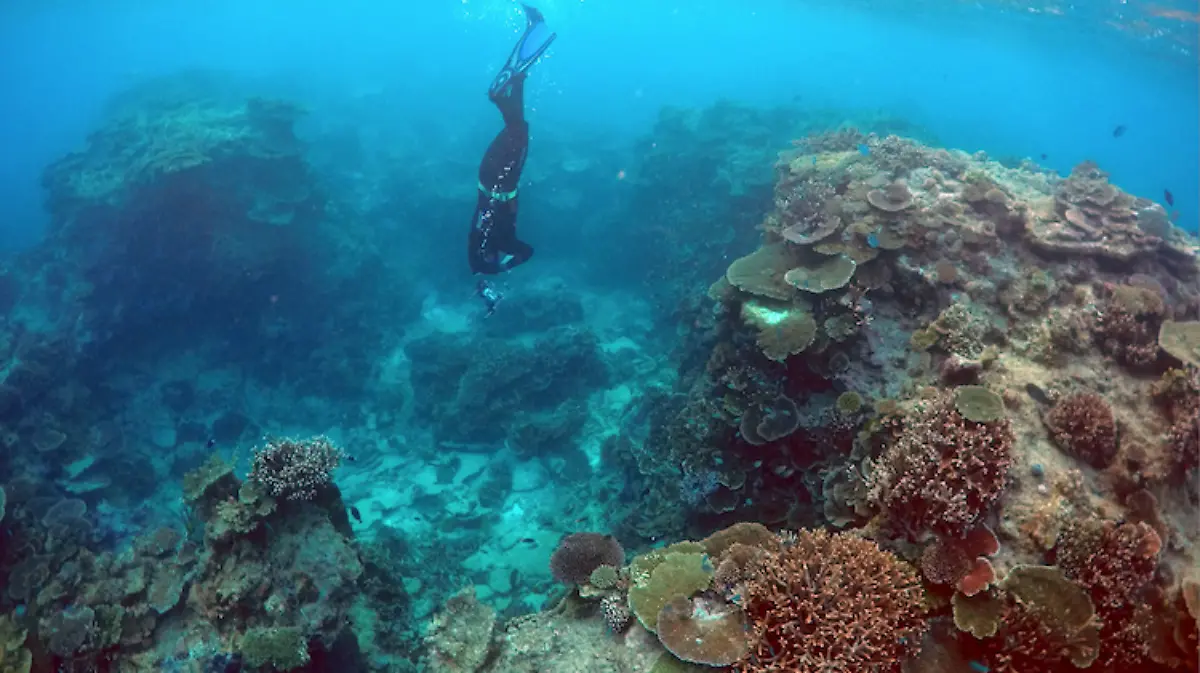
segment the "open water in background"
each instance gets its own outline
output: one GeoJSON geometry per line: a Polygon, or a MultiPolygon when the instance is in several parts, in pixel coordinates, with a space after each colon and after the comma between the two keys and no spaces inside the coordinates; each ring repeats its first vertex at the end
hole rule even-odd
{"type": "MultiPolygon", "coordinates": [[[[645,134],[662,105],[701,106],[720,98],[763,104],[779,103],[875,110],[926,128],[940,145],[1004,157],[1029,157],[1064,174],[1080,160],[1093,159],[1125,190],[1162,201],[1164,188],[1173,192],[1181,226],[1196,231],[1200,219],[1197,2],[1101,2],[1031,5],[1007,2],[901,1],[780,1],[542,0],[540,7],[561,37],[529,86],[532,128],[574,129],[613,144],[645,134]]],[[[38,178],[43,166],[78,146],[96,124],[107,96],[143,79],[187,69],[220,69],[269,81],[310,106],[317,126],[347,111],[411,128],[428,119],[453,119],[463,133],[487,137],[497,121],[482,92],[523,25],[518,4],[504,0],[426,0],[338,2],[239,0],[206,2],[7,2],[0,11],[0,249],[18,249],[36,241],[44,223],[38,178]]],[[[428,137],[428,157],[436,162],[440,139],[428,137]]],[[[460,221],[428,224],[461,228],[460,221]]]]}

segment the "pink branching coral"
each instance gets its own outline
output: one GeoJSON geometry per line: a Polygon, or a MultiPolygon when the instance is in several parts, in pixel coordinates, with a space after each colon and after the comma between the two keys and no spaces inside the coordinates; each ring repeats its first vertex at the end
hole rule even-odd
{"type": "Polygon", "coordinates": [[[961,537],[974,527],[1007,487],[1014,435],[1008,419],[984,423],[967,420],[956,410],[952,396],[942,396],[923,404],[923,408],[905,420],[904,430],[877,461],[870,476],[870,500],[883,510],[890,521],[914,538],[929,529],[946,536],[961,537]]]}
{"type": "Polygon", "coordinates": [[[1151,643],[1137,612],[1147,601],[1146,591],[1153,583],[1162,541],[1154,529],[1144,523],[1118,523],[1111,521],[1088,520],[1070,524],[1062,533],[1055,549],[1057,565],[1062,568],[1066,576],[1088,590],[1103,625],[1100,632],[1102,644],[1100,655],[1101,662],[1117,670],[1128,670],[1149,658],[1151,643]]]}
{"type": "Polygon", "coordinates": [[[995,579],[995,571],[987,557],[996,554],[1000,548],[999,541],[987,526],[981,525],[971,531],[963,538],[939,538],[922,552],[920,567],[926,579],[935,584],[951,585],[967,596],[974,596],[988,587],[995,579]]]}
{"type": "Polygon", "coordinates": [[[1153,396],[1163,407],[1171,423],[1167,444],[1167,467],[1170,473],[1184,479],[1190,470],[1200,466],[1200,370],[1192,368],[1188,370],[1169,369],[1153,387],[1153,396]]]}
{"type": "Polygon", "coordinates": [[[1129,293],[1118,288],[1092,322],[1093,337],[1101,350],[1123,364],[1133,367],[1146,367],[1155,363],[1160,355],[1157,335],[1161,321],[1160,309],[1162,302],[1147,301],[1143,302],[1130,301],[1129,293]]]}
{"type": "Polygon", "coordinates": [[[332,474],[346,454],[323,435],[305,440],[272,438],[265,446],[255,450],[249,478],[263,487],[272,497],[281,497],[291,500],[310,500],[317,496],[317,492],[332,481],[332,474]]]}
{"type": "Polygon", "coordinates": [[[1187,412],[1182,413],[1172,426],[1168,442],[1169,459],[1175,474],[1184,474],[1189,470],[1200,465],[1200,404],[1196,404],[1187,412]]]}
{"type": "Polygon", "coordinates": [[[1111,409],[1102,397],[1093,393],[1081,393],[1063,397],[1046,415],[1044,421],[1056,444],[1070,454],[1097,468],[1106,468],[1115,457],[1118,449],[1116,423],[1111,409]]]}
{"type": "Polygon", "coordinates": [[[731,668],[739,673],[814,673],[828,671],[873,671],[877,673],[899,672],[902,659],[914,651],[927,627],[923,611],[923,590],[913,568],[870,541],[847,534],[831,535],[824,530],[798,532],[794,543],[777,552],[768,552],[755,564],[745,585],[744,606],[749,623],[752,647],[750,654],[731,668]]]}

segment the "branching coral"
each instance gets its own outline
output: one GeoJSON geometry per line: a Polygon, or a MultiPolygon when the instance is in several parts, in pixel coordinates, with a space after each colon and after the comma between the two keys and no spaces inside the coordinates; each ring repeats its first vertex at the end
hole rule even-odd
{"type": "Polygon", "coordinates": [[[318,491],[331,483],[333,471],[345,457],[345,453],[322,435],[306,440],[271,438],[264,447],[255,450],[249,478],[263,486],[272,497],[284,497],[289,500],[310,500],[317,496],[318,491]]]}
{"type": "Polygon", "coordinates": [[[986,526],[981,525],[971,531],[963,538],[940,537],[923,551],[920,565],[925,578],[934,584],[951,585],[967,596],[973,596],[985,589],[995,578],[994,569],[986,557],[996,554],[999,550],[999,543],[996,537],[986,526]]]}
{"type": "Polygon", "coordinates": [[[923,403],[922,407],[905,419],[904,430],[898,439],[890,444],[875,465],[870,475],[870,500],[880,508],[891,522],[914,537],[927,529],[949,536],[961,536],[974,527],[1007,486],[1014,436],[1010,421],[1004,419],[989,423],[978,423],[966,419],[955,409],[952,396],[944,395],[923,403]]]}
{"type": "Polygon", "coordinates": [[[1014,567],[1002,583],[1005,604],[1000,622],[1000,633],[986,645],[993,650],[995,669],[1007,673],[1059,670],[1069,662],[1078,668],[1086,668],[1094,662],[1100,650],[1099,630],[1095,618],[1095,609],[1085,590],[1065,577],[1057,567],[1023,565],[1014,567]]]}
{"type": "Polygon", "coordinates": [[[1154,386],[1153,393],[1156,399],[1164,408],[1172,424],[1168,435],[1166,467],[1170,473],[1179,477],[1185,476],[1192,469],[1200,465],[1200,368],[1191,368],[1187,370],[1169,369],[1154,386]]]}
{"type": "Polygon", "coordinates": [[[1097,468],[1106,468],[1116,456],[1118,448],[1116,423],[1111,409],[1102,397],[1093,393],[1078,393],[1061,398],[1045,415],[1044,421],[1055,443],[1070,454],[1097,468]]]}
{"type": "Polygon", "coordinates": [[[1086,520],[1069,524],[1060,535],[1055,551],[1057,563],[1068,577],[1087,589],[1103,623],[1101,630],[1101,661],[1115,670],[1127,670],[1149,659],[1151,645],[1136,614],[1139,607],[1146,602],[1145,591],[1153,582],[1162,540],[1150,526],[1144,523],[1118,524],[1111,521],[1086,520]]]}
{"type": "Polygon", "coordinates": [[[1139,295],[1125,290],[1124,286],[1117,286],[1097,315],[1092,320],[1093,338],[1103,352],[1114,357],[1117,361],[1132,367],[1146,367],[1155,363],[1160,355],[1157,337],[1162,318],[1163,303],[1160,299],[1155,301],[1144,294],[1139,295]]]}
{"type": "Polygon", "coordinates": [[[732,667],[740,673],[814,673],[837,670],[899,671],[902,658],[916,648],[926,628],[922,607],[923,593],[914,569],[870,541],[847,534],[832,535],[819,531],[800,531],[782,551],[764,553],[748,574],[744,602],[752,637],[752,650],[748,657],[732,667]]]}

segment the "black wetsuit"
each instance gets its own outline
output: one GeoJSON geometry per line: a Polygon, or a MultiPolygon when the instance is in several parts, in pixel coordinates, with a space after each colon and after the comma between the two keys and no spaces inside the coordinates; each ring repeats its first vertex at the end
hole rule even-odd
{"type": "Polygon", "coordinates": [[[517,189],[526,156],[529,136],[528,125],[524,117],[523,96],[525,72],[514,76],[491,97],[503,116],[505,126],[488,147],[479,167],[477,204],[469,235],[468,252],[469,263],[473,272],[479,274],[499,274],[527,261],[533,255],[533,248],[516,237],[516,222],[518,203],[517,189]]]}

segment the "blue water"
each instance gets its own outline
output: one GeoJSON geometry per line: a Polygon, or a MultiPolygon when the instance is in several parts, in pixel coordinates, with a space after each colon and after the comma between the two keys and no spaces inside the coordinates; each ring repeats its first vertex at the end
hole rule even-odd
{"type": "MultiPolygon", "coordinates": [[[[1194,24],[1138,14],[1136,4],[1084,10],[1065,8],[1057,15],[1000,3],[852,3],[838,10],[813,2],[623,4],[557,1],[542,7],[564,40],[544,65],[530,89],[534,128],[597,134],[616,144],[642,133],[661,105],[701,105],[722,97],[758,104],[795,101],[802,105],[881,110],[929,128],[943,145],[1000,156],[1031,157],[1065,174],[1078,161],[1094,159],[1131,193],[1162,201],[1164,188],[1174,192],[1180,225],[1195,231],[1200,224],[1197,120],[1200,113],[1194,24]],[[1103,23],[1133,24],[1141,19],[1165,35],[1147,37],[1103,23]],[[1110,135],[1118,124],[1129,129],[1120,139],[1110,135]]],[[[19,5],[0,9],[0,145],[6,149],[0,172],[2,246],[13,249],[35,242],[44,223],[36,177],[43,165],[80,144],[110,94],[143,78],[187,68],[223,69],[292,83],[307,103],[334,106],[369,92],[383,96],[369,112],[402,128],[408,120],[452,114],[464,134],[491,123],[493,111],[480,103],[480,91],[522,23],[515,3],[474,1],[395,6],[390,3],[213,2],[200,9],[187,3],[109,4],[58,2],[47,7],[19,5]]]]}

